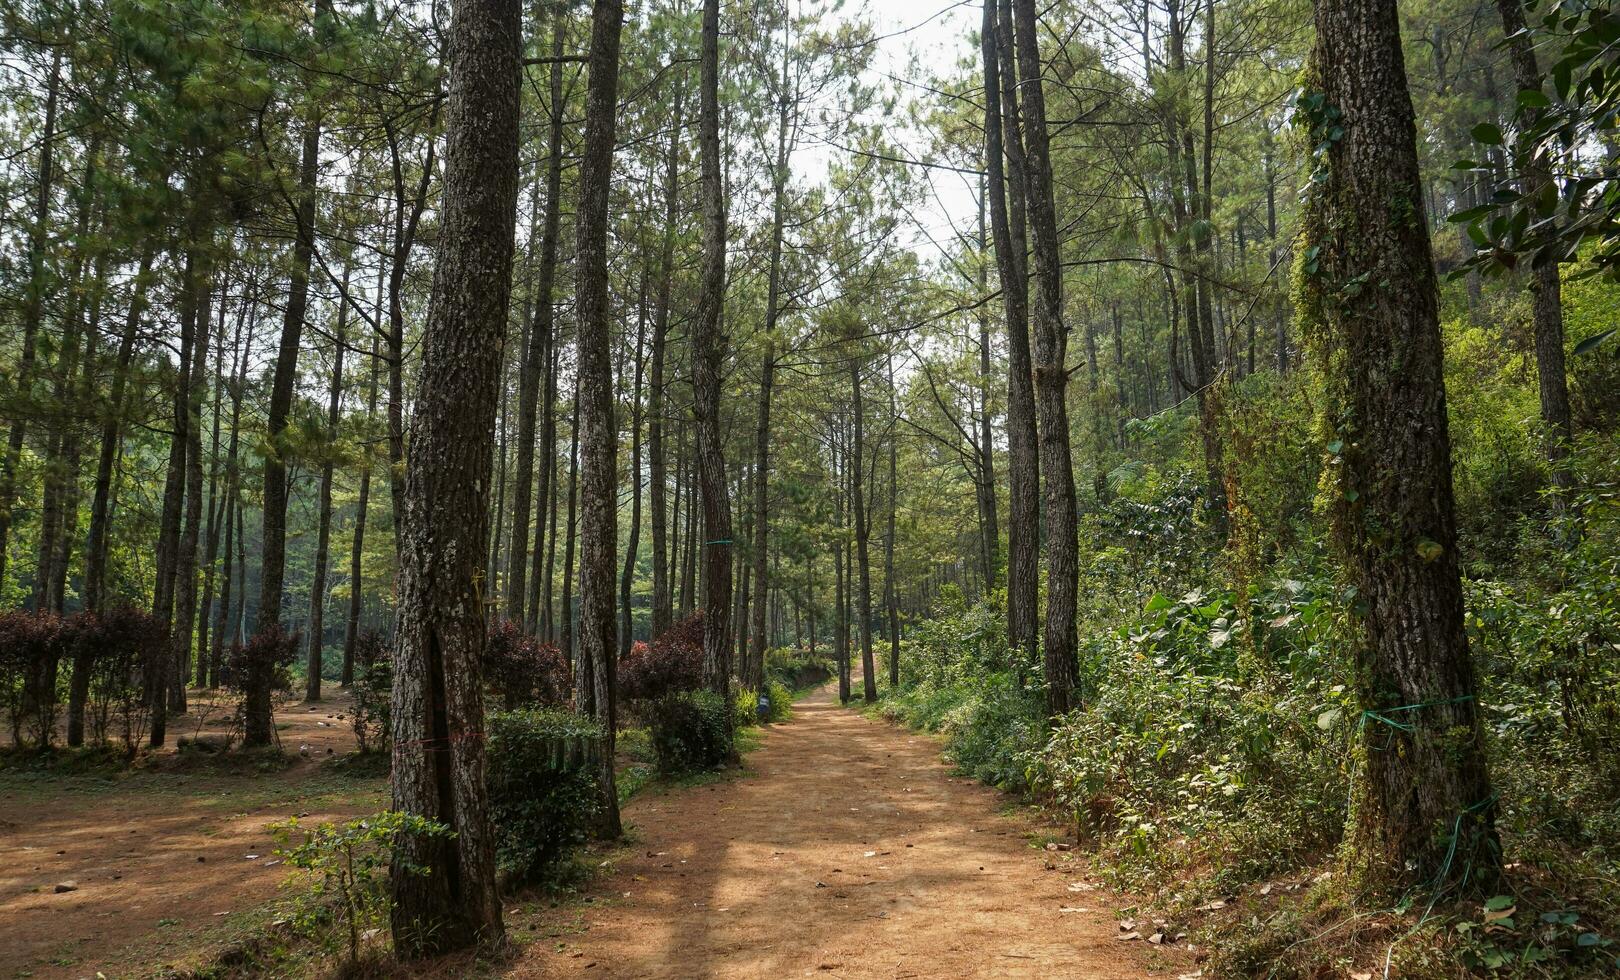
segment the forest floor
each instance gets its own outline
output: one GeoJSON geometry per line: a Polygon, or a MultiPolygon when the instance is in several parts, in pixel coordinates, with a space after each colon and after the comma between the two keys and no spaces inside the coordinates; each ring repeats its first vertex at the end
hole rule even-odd
{"type": "Polygon", "coordinates": [[[677,978],[684,980],[808,976],[836,978],[956,978],[960,977],[1129,978],[1182,975],[1195,969],[1186,951],[1121,937],[1154,929],[1121,930],[1113,897],[1086,878],[1084,859],[1072,851],[1047,851],[1051,829],[996,791],[954,774],[940,758],[939,743],[843,709],[825,687],[795,704],[793,719],[770,729],[745,763],[752,777],[635,798],[624,810],[635,844],[620,850],[583,905],[541,910],[537,920],[507,922],[518,936],[531,927],[550,941],[529,943],[507,972],[514,977],[677,978]]]}
{"type": "MultiPolygon", "coordinates": [[[[1131,923],[1122,899],[1091,883],[1082,855],[1059,847],[1050,827],[994,790],[952,773],[936,742],[840,707],[825,687],[797,703],[791,721],[768,728],[740,770],[675,786],[655,784],[625,806],[628,842],[584,855],[595,872],[577,896],[512,898],[505,914],[514,952],[498,961],[447,960],[407,975],[606,978],[906,977],[1175,978],[1196,970],[1186,949],[1147,942],[1154,926],[1131,923]]],[[[139,771],[109,776],[0,772],[0,978],[144,977],[218,961],[219,952],[282,915],[279,868],[267,824],[297,816],[310,823],[377,811],[387,804],[383,778],[349,775],[324,760],[353,748],[341,700],[312,706],[291,701],[277,712],[278,729],[292,762],[265,770],[167,755],[139,771]]]]}
{"type": "MultiPolygon", "coordinates": [[[[355,778],[320,762],[354,750],[345,698],[332,698],[314,705],[293,701],[277,706],[277,730],[288,759],[272,765],[261,755],[160,752],[135,770],[81,773],[0,771],[0,980],[18,977],[146,976],[167,964],[192,963],[195,951],[215,947],[268,918],[286,869],[275,859],[268,825],[297,815],[309,822],[344,819],[386,807],[386,780],[381,775],[355,778]]],[[[182,737],[225,735],[229,712],[193,691],[192,713],[170,720],[171,747],[182,737]]]]}

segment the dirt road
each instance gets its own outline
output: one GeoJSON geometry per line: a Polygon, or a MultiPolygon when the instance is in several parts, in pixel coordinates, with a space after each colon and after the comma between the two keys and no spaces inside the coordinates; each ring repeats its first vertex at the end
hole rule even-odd
{"type": "MultiPolygon", "coordinates": [[[[272,854],[274,843],[266,825],[300,814],[314,822],[347,818],[386,806],[385,781],[324,774],[319,760],[353,749],[344,700],[334,699],[319,705],[284,704],[277,713],[279,736],[293,759],[288,769],[262,773],[176,767],[172,747],[144,771],[98,776],[10,773],[0,776],[0,980],[13,977],[55,978],[151,976],[163,965],[200,962],[278,894],[287,869],[272,854]]],[[[196,733],[198,714],[176,718],[172,731],[188,737],[196,733]]],[[[218,725],[200,727],[204,734],[217,734],[218,725]]]]}
{"type": "Polygon", "coordinates": [[[1007,800],[995,791],[949,773],[936,742],[863,717],[819,693],[796,705],[792,721],[774,728],[747,762],[755,777],[635,800],[624,814],[640,837],[633,851],[599,887],[594,905],[568,935],[561,911],[551,917],[558,941],[531,944],[510,975],[634,978],[915,977],[1131,978],[1182,974],[1194,970],[1184,952],[1122,939],[1107,893],[1092,887],[1071,854],[1045,851],[1030,836],[1039,829],[1026,814],[997,814],[1007,800]]]}

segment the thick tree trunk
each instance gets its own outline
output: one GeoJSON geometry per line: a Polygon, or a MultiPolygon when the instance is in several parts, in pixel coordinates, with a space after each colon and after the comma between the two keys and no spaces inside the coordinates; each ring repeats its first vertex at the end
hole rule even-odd
{"type": "Polygon", "coordinates": [[[1338,458],[1334,528],[1357,594],[1356,688],[1363,708],[1360,766],[1344,853],[1371,890],[1490,888],[1500,861],[1473,669],[1464,628],[1436,282],[1421,192],[1415,131],[1394,0],[1316,0],[1316,44],[1304,111],[1313,114],[1311,139],[1329,144],[1321,180],[1306,205],[1305,236],[1318,253],[1319,270],[1308,278],[1306,310],[1327,388],[1328,452],[1338,458]]]}
{"type": "Polygon", "coordinates": [[[992,232],[1001,284],[1009,350],[1008,406],[1007,410],[1009,506],[1007,584],[1008,637],[1011,648],[1030,654],[1036,649],[1039,557],[1039,469],[1036,417],[1029,336],[1028,277],[1026,259],[1024,185],[1019,173],[1023,159],[1022,142],[1015,91],[1016,72],[1011,58],[1011,24],[999,25],[995,0],[985,0],[982,30],[982,51],[985,73],[985,154],[992,232]],[[1004,160],[1014,166],[1010,181],[1004,173],[1004,160]]]}
{"type": "Polygon", "coordinates": [[[732,591],[732,521],[719,415],[724,347],[721,324],[726,272],[726,218],[720,159],[718,75],[719,0],[704,0],[701,26],[699,140],[703,229],[703,260],[699,307],[691,335],[691,362],[697,454],[698,483],[701,490],[703,525],[705,683],[710,689],[728,699],[731,669],[729,644],[732,591]]]}
{"type": "Polygon", "coordinates": [[[454,7],[451,30],[445,184],[429,315],[423,333],[419,391],[413,416],[400,549],[400,592],[393,686],[393,807],[449,825],[454,838],[406,837],[396,850],[392,872],[391,921],[397,955],[409,960],[502,939],[501,907],[496,889],[493,837],[487,810],[481,667],[486,625],[480,580],[486,557],[494,421],[499,399],[501,356],[510,296],[516,206],[521,32],[517,0],[465,0],[454,7]]]}
{"type": "Polygon", "coordinates": [[[1035,383],[1040,413],[1040,458],[1045,477],[1045,521],[1048,569],[1046,622],[1043,636],[1048,710],[1052,716],[1062,715],[1075,705],[1077,626],[1078,547],[1077,512],[1066,403],[1067,370],[1065,361],[1067,330],[1062,321],[1062,271],[1055,213],[1053,183],[1036,26],[1034,0],[1013,0],[1027,157],[1024,169],[1030,225],[1033,232],[1036,292],[1034,310],[1036,349],[1035,383]]]}
{"type": "Polygon", "coordinates": [[[580,166],[576,286],[579,422],[581,452],[580,603],[580,660],[592,664],[594,714],[607,736],[599,776],[601,810],[596,832],[605,839],[622,836],[613,771],[616,707],[617,622],[613,581],[617,543],[617,439],[611,359],[612,327],[609,305],[607,244],[610,190],[617,116],[618,66],[623,14],[622,0],[595,0],[589,54],[589,86],[586,98],[584,148],[580,166]]]}

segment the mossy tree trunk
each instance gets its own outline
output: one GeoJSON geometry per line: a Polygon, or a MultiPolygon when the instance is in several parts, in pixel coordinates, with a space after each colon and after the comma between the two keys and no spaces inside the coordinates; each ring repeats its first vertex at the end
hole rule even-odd
{"type": "Polygon", "coordinates": [[[1364,710],[1358,776],[1345,853],[1366,886],[1375,891],[1439,888],[1491,879],[1499,860],[1491,789],[1482,742],[1474,676],[1464,627],[1435,273],[1419,180],[1414,117],[1406,80],[1395,0],[1317,0],[1313,87],[1302,103],[1319,153],[1317,183],[1307,206],[1302,276],[1305,317],[1327,386],[1326,436],[1336,478],[1333,523],[1352,586],[1359,637],[1355,657],[1358,694],[1364,710]]]}

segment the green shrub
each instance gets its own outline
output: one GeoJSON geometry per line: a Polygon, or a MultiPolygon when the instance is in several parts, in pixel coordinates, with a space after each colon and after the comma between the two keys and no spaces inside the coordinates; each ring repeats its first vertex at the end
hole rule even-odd
{"type": "Polygon", "coordinates": [[[644,710],[658,767],[666,775],[718,768],[733,757],[734,752],[731,707],[718,695],[708,691],[672,692],[647,703],[644,710]]]}
{"type": "Polygon", "coordinates": [[[769,713],[766,721],[773,723],[785,721],[791,716],[793,695],[788,686],[775,679],[770,679],[766,681],[765,690],[769,700],[769,713]]]}
{"type": "Polygon", "coordinates": [[[747,728],[758,724],[757,712],[758,702],[758,694],[754,689],[739,687],[734,694],[732,702],[732,710],[733,728],[738,729],[747,728]]]}
{"type": "Polygon", "coordinates": [[[560,710],[532,709],[492,714],[489,719],[488,783],[492,824],[496,831],[497,859],[503,874],[518,882],[548,884],[565,856],[587,838],[599,808],[598,771],[605,742],[600,727],[587,718],[560,710]]]}
{"type": "MultiPolygon", "coordinates": [[[[432,820],[395,811],[387,811],[341,824],[322,824],[306,831],[295,818],[270,827],[278,842],[276,855],[303,874],[290,879],[288,885],[304,885],[294,905],[292,921],[299,931],[316,939],[327,952],[336,952],[341,946],[350,965],[358,961],[364,935],[373,927],[385,924],[390,906],[389,877],[398,839],[406,834],[440,837],[454,836],[448,827],[432,820]]],[[[427,868],[406,864],[406,873],[427,874],[427,868]]]]}
{"type": "Polygon", "coordinates": [[[768,704],[768,713],[762,718],[759,711],[759,692],[751,688],[739,688],[734,695],[733,704],[734,727],[739,728],[752,727],[762,722],[773,723],[786,720],[791,714],[792,692],[778,680],[767,680],[765,687],[768,704]]]}
{"type": "Polygon", "coordinates": [[[818,686],[836,675],[836,665],[830,658],[804,649],[786,648],[773,648],[766,653],[765,674],[768,681],[777,683],[789,691],[802,691],[818,686]]]}

